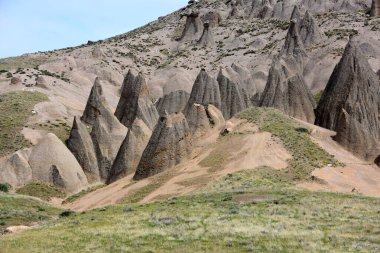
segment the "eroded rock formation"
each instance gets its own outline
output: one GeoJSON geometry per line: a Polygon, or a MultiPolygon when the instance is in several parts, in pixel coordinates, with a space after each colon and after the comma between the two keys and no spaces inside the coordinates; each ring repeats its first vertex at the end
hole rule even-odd
{"type": "Polygon", "coordinates": [[[180,38],[179,37],[179,41],[183,42],[185,41],[198,40],[200,37],[202,33],[203,27],[203,25],[198,12],[194,11],[186,15],[186,23],[184,29],[180,38]]]}
{"type": "Polygon", "coordinates": [[[215,46],[215,42],[213,34],[209,23],[207,22],[205,22],[204,25],[204,27],[202,35],[199,41],[200,46],[208,48],[214,48],[215,46]]]}
{"type": "Polygon", "coordinates": [[[192,149],[191,133],[186,119],[182,113],[174,114],[163,116],[161,116],[154,130],[147,146],[142,156],[133,179],[138,180],[152,176],[170,168],[176,165],[180,162],[189,157],[192,149]]]}
{"type": "Polygon", "coordinates": [[[239,83],[234,82],[229,72],[233,72],[231,68],[221,68],[219,72],[217,80],[219,85],[221,100],[221,110],[225,119],[230,119],[239,112],[247,108],[251,105],[249,97],[246,91],[241,87],[240,87],[239,83]]]}
{"type": "Polygon", "coordinates": [[[145,78],[142,73],[137,74],[131,69],[126,76],[124,80],[121,93],[121,97],[118,104],[115,112],[115,116],[119,119],[119,121],[127,127],[129,127],[132,125],[136,118],[143,120],[146,125],[151,129],[153,129],[157,121],[158,117],[158,113],[156,108],[149,97],[149,93],[145,78]]]}
{"type": "Polygon", "coordinates": [[[184,112],[185,116],[192,107],[194,103],[208,106],[207,105],[211,104],[218,108],[221,108],[221,100],[219,86],[217,81],[213,78],[203,69],[202,69],[198,75],[193,86],[190,96],[189,100],[185,108],[184,112]]]}
{"type": "Polygon", "coordinates": [[[91,137],[87,127],[79,118],[75,117],[68,141],[67,140],[67,145],[70,150],[74,155],[83,169],[87,177],[89,182],[95,182],[100,180],[100,174],[96,155],[91,137]]]}
{"type": "Polygon", "coordinates": [[[190,96],[190,94],[185,91],[181,90],[178,90],[165,95],[158,100],[155,105],[160,116],[161,115],[165,115],[166,113],[170,114],[175,113],[182,112],[186,106],[190,96]]]}
{"type": "Polygon", "coordinates": [[[371,68],[366,58],[363,54],[358,43],[357,38],[351,38],[347,45],[342,58],[335,68],[330,78],[316,111],[316,119],[315,124],[338,132],[335,139],[350,151],[369,161],[374,161],[379,154],[379,147],[380,125],[379,119],[380,115],[380,93],[379,80],[376,74],[371,68]]]}

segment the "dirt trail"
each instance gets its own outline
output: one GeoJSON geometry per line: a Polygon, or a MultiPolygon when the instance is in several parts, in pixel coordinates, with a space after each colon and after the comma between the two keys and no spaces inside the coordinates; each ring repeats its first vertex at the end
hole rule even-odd
{"type": "Polygon", "coordinates": [[[332,138],[336,133],[332,131],[302,122],[308,127],[312,129],[312,136],[313,140],[329,153],[335,156],[336,159],[345,164],[345,167],[325,167],[314,171],[312,175],[318,179],[314,182],[305,182],[300,184],[300,186],[311,190],[321,190],[339,192],[354,192],[369,196],[380,196],[380,168],[373,164],[363,161],[352,154],[339,145],[339,144],[332,140],[332,138]]]}

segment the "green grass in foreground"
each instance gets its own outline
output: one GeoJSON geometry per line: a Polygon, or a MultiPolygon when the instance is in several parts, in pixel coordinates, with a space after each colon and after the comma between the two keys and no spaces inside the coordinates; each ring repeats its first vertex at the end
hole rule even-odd
{"type": "Polygon", "coordinates": [[[16,190],[16,193],[40,198],[47,201],[54,197],[58,198],[62,198],[65,197],[65,193],[54,187],[41,182],[32,182],[16,190]]]}
{"type": "Polygon", "coordinates": [[[24,137],[21,133],[22,128],[26,123],[28,119],[32,114],[32,110],[36,104],[48,100],[47,95],[39,92],[34,92],[18,91],[0,95],[0,157],[14,152],[25,147],[28,147],[30,144],[24,137]]]}
{"type": "Polygon", "coordinates": [[[243,111],[237,116],[248,121],[258,125],[260,130],[272,133],[273,136],[279,138],[287,150],[291,153],[293,158],[289,162],[287,169],[281,171],[282,175],[282,178],[292,181],[297,180],[304,180],[309,178],[312,171],[316,168],[320,168],[329,164],[336,166],[340,165],[340,163],[324,150],[311,140],[310,135],[308,130],[300,126],[298,122],[285,115],[281,111],[271,108],[253,108],[243,111]]]}
{"type": "MultiPolygon", "coordinates": [[[[47,221],[53,217],[58,215],[61,211],[60,209],[52,207],[46,203],[33,198],[28,197],[15,194],[1,193],[0,191],[0,232],[5,228],[10,226],[23,225],[30,225],[35,222],[47,221]]],[[[2,252],[2,246],[0,246],[0,252],[2,252]]]]}
{"type": "Polygon", "coordinates": [[[228,175],[213,183],[203,190],[192,195],[144,205],[132,204],[119,205],[80,213],[48,223],[39,228],[19,234],[0,237],[0,252],[15,253],[28,252],[92,252],[152,252],[156,253],[171,252],[323,252],[378,252],[380,248],[380,199],[350,195],[301,191],[288,184],[265,178],[261,172],[252,170],[228,175]]]}

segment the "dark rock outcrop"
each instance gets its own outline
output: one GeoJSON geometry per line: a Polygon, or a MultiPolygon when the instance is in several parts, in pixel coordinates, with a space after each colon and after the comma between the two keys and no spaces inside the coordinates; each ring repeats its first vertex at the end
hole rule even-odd
{"type": "Polygon", "coordinates": [[[316,119],[315,124],[338,132],[335,139],[346,148],[362,158],[369,161],[374,161],[379,154],[379,147],[380,125],[379,119],[380,115],[380,91],[379,80],[376,74],[372,69],[360,48],[356,38],[351,38],[346,48],[342,58],[335,68],[330,78],[316,111],[316,119]]]}
{"type": "Polygon", "coordinates": [[[38,76],[36,80],[36,86],[41,88],[48,89],[48,85],[47,82],[43,76],[38,76]]]}
{"type": "Polygon", "coordinates": [[[207,73],[203,68],[198,75],[193,86],[190,96],[189,100],[184,110],[184,114],[186,115],[188,111],[192,108],[193,104],[199,104],[207,106],[209,104],[211,104],[218,108],[221,108],[221,100],[219,86],[217,81],[209,75],[207,73]]]}
{"type": "Polygon", "coordinates": [[[194,11],[186,15],[186,21],[184,29],[180,38],[179,37],[179,41],[183,42],[185,41],[198,40],[201,34],[203,29],[203,25],[198,12],[194,11]]]}
{"type": "Polygon", "coordinates": [[[133,179],[140,180],[157,174],[176,165],[185,159],[188,158],[192,150],[191,133],[186,119],[182,113],[161,116],[154,130],[147,146],[143,153],[142,157],[140,161],[133,179]]]}
{"type": "Polygon", "coordinates": [[[124,80],[121,93],[121,97],[118,104],[114,115],[118,118],[121,123],[127,127],[131,127],[136,118],[142,119],[147,126],[151,129],[153,129],[157,121],[158,117],[158,113],[156,108],[153,104],[149,96],[148,88],[144,77],[140,72],[137,76],[131,69],[126,76],[124,80]]]}
{"type": "Polygon", "coordinates": [[[155,105],[159,114],[160,115],[164,115],[167,113],[169,114],[182,112],[186,106],[190,96],[190,94],[185,91],[182,90],[178,90],[165,95],[158,100],[155,105]]]}
{"type": "Polygon", "coordinates": [[[68,141],[67,140],[67,145],[69,149],[73,154],[83,169],[90,183],[95,182],[100,180],[100,176],[97,159],[94,148],[92,139],[86,125],[81,122],[77,117],[75,117],[68,141]]]}
{"type": "Polygon", "coordinates": [[[210,48],[214,48],[215,46],[215,42],[213,34],[209,23],[207,22],[205,22],[204,25],[204,27],[202,35],[199,41],[200,46],[210,48]]]}
{"type": "Polygon", "coordinates": [[[372,0],[372,2],[370,14],[373,17],[379,17],[380,15],[380,1],[378,0],[372,0]]]}
{"type": "Polygon", "coordinates": [[[219,85],[221,100],[221,106],[220,108],[222,112],[225,119],[229,119],[241,111],[249,107],[250,107],[250,101],[249,97],[247,93],[238,83],[234,82],[232,77],[230,75],[228,70],[233,70],[230,68],[221,68],[218,75],[217,80],[219,85]]]}

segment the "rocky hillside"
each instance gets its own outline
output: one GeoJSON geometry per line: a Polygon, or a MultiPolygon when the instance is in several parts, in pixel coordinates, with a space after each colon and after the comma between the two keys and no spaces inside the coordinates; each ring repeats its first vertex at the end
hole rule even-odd
{"type": "MultiPolygon", "coordinates": [[[[2,162],[2,179],[16,187],[33,180],[41,180],[55,185],[69,192],[75,192],[89,183],[100,182],[110,183],[136,172],[134,179],[145,178],[176,165],[188,157],[195,143],[199,142],[209,129],[223,129],[223,122],[251,106],[274,107],[295,118],[337,131],[336,141],[369,162],[377,161],[379,132],[377,115],[378,99],[377,93],[378,79],[375,73],[380,67],[378,33],[380,23],[377,17],[377,2],[344,0],[326,3],[311,1],[216,1],[190,1],[189,5],[136,30],[101,41],[90,41],[85,45],[0,60],[2,93],[17,91],[45,93],[49,97],[48,101],[37,104],[30,117],[17,125],[26,141],[34,145],[44,143],[46,132],[51,132],[67,143],[66,158],[74,156],[78,162],[75,166],[79,172],[68,175],[64,165],[52,154],[52,160],[42,169],[31,161],[35,148],[18,151],[19,144],[4,150],[2,162]],[[78,189],[67,186],[73,177],[81,182],[78,189]],[[361,109],[352,109],[359,96],[363,104],[361,109]],[[339,85],[354,86],[358,91],[344,90],[339,85]],[[327,85],[317,109],[317,101],[327,85]],[[346,73],[352,73],[352,78],[347,81],[346,73]],[[368,90],[360,88],[370,82],[368,90]]],[[[58,143],[58,138],[49,137],[58,143]]],[[[48,147],[49,152],[56,152],[48,147]]]]}

